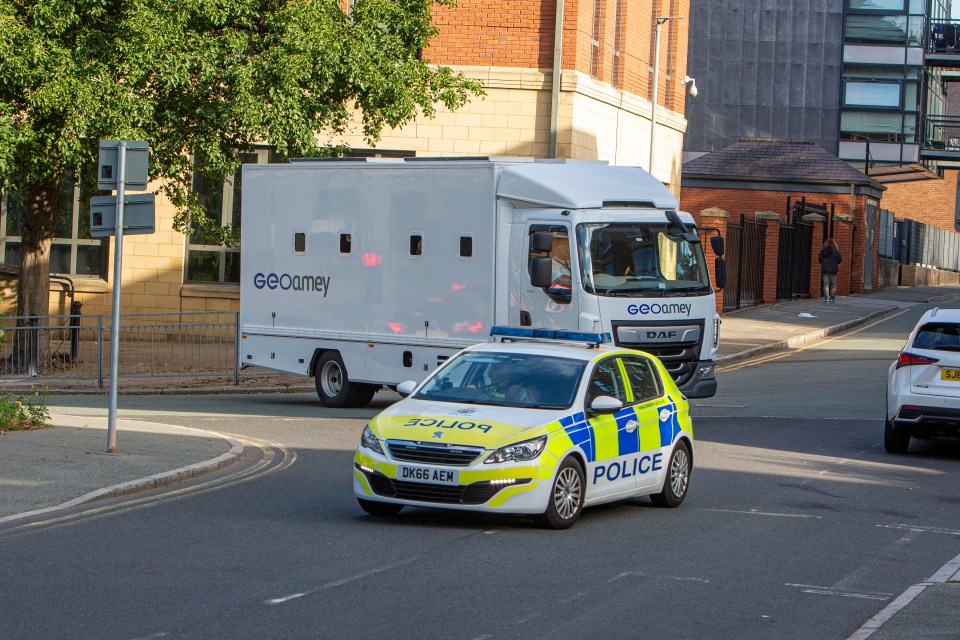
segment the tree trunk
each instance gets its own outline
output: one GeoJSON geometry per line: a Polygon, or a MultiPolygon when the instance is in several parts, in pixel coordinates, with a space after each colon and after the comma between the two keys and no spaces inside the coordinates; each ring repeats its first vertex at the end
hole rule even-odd
{"type": "MultiPolygon", "coordinates": [[[[31,185],[25,191],[25,208],[20,247],[20,275],[17,290],[17,308],[16,315],[21,317],[17,322],[18,327],[27,326],[26,316],[49,316],[49,265],[51,244],[59,199],[60,177],[31,185]]],[[[12,357],[19,366],[26,367],[31,361],[31,349],[34,354],[44,351],[36,345],[46,341],[43,332],[19,329],[15,331],[12,357]]],[[[47,325],[46,320],[38,320],[38,325],[47,325]]]]}

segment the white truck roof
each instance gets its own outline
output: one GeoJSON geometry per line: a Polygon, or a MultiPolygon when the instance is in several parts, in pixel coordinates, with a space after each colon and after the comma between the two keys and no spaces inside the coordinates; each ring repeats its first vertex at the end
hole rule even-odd
{"type": "Polygon", "coordinates": [[[679,204],[675,196],[656,178],[638,167],[609,165],[606,161],[595,161],[568,159],[537,159],[526,157],[427,157],[410,158],[375,158],[343,160],[319,159],[293,159],[292,163],[301,166],[323,167],[327,169],[344,167],[346,162],[371,165],[381,168],[408,166],[443,166],[498,165],[504,168],[496,190],[499,197],[541,206],[569,209],[599,209],[606,203],[616,203],[656,209],[677,209],[679,204]]]}
{"type": "Polygon", "coordinates": [[[539,205],[571,209],[587,209],[600,208],[606,203],[630,203],[660,209],[675,209],[679,206],[676,197],[656,178],[637,167],[613,166],[599,163],[575,162],[538,162],[505,166],[498,184],[498,196],[539,205]]]}

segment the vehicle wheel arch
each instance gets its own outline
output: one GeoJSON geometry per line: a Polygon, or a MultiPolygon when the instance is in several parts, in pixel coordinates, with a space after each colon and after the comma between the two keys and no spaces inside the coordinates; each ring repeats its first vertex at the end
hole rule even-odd
{"type": "Polygon", "coordinates": [[[308,369],[308,377],[315,377],[316,366],[320,359],[326,352],[331,351],[337,351],[334,349],[325,348],[319,347],[315,349],[310,361],[308,369]]]}

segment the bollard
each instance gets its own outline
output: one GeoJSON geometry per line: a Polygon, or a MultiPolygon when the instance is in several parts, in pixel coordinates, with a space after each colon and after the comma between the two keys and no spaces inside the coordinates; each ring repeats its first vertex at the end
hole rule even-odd
{"type": "Polygon", "coordinates": [[[39,359],[39,342],[37,333],[38,317],[31,315],[28,320],[29,333],[28,344],[28,377],[37,377],[37,367],[39,359]]]}
{"type": "Polygon", "coordinates": [[[74,300],[70,305],[70,353],[71,363],[75,363],[78,359],[80,324],[80,318],[82,302],[74,300]]]}

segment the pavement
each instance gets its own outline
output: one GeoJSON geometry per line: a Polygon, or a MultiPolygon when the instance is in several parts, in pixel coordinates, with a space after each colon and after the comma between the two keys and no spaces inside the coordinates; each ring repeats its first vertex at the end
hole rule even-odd
{"type": "MultiPolygon", "coordinates": [[[[117,430],[123,432],[123,452],[104,454],[107,437],[107,418],[52,415],[50,429],[0,433],[0,526],[89,502],[168,485],[219,469],[240,459],[244,444],[221,434],[177,426],[118,419],[117,430]]],[[[844,331],[917,304],[960,300],[960,287],[897,287],[851,296],[840,296],[834,305],[825,305],[822,299],[800,299],[728,312],[722,318],[718,367],[793,348],[844,331]]],[[[931,577],[905,591],[847,640],[956,637],[960,617],[960,555],[931,577]]],[[[205,383],[193,379],[187,384],[173,377],[152,382],[150,389],[124,389],[122,393],[161,393],[166,394],[315,392],[311,379],[259,374],[246,377],[238,387],[216,380],[205,383]]],[[[55,379],[44,379],[45,393],[103,393],[65,385],[60,388],[55,379]]],[[[0,392],[24,393],[23,382],[0,387],[0,392]]]]}

